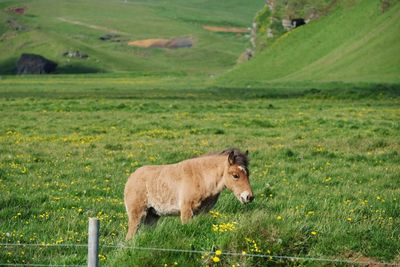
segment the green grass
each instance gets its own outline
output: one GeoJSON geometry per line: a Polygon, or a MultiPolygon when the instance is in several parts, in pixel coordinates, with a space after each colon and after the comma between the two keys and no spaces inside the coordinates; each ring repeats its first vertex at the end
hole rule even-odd
{"type": "Polygon", "coordinates": [[[316,84],[321,83],[339,82],[356,83],[362,82],[379,83],[400,83],[400,37],[398,33],[400,28],[400,5],[393,3],[391,9],[384,13],[381,12],[381,1],[373,0],[361,0],[352,2],[344,1],[329,15],[285,34],[259,54],[251,61],[236,68],[227,74],[220,77],[219,82],[220,86],[249,86],[262,87],[269,83],[277,84],[282,83],[312,83],[316,84]]]}
{"type": "Polygon", "coordinates": [[[248,39],[243,35],[211,33],[203,29],[202,24],[249,27],[255,13],[263,4],[262,0],[247,1],[245,5],[239,0],[220,1],[198,0],[184,1],[180,0],[166,1],[142,1],[104,0],[97,1],[87,0],[57,2],[49,0],[26,1],[4,1],[0,3],[0,17],[5,18],[0,21],[1,40],[0,45],[0,74],[12,73],[18,58],[22,53],[35,53],[40,54],[59,63],[58,73],[106,72],[167,71],[184,71],[190,74],[199,73],[216,74],[235,64],[236,60],[246,47],[248,39]],[[151,38],[168,38],[190,36],[195,40],[194,47],[189,49],[150,49],[130,47],[126,44],[130,40],[139,40],[151,38]],[[90,55],[87,60],[63,58],[62,53],[69,50],[79,50],[90,55]],[[14,19],[27,28],[25,32],[16,32],[9,29],[6,25],[6,19],[14,19]],[[100,42],[99,37],[114,31],[121,35],[121,42],[100,42]],[[7,13],[6,9],[15,6],[27,6],[27,12],[24,16],[7,13]]]}
{"type": "MultiPolygon", "coordinates": [[[[28,32],[12,33],[0,22],[0,70],[9,74],[20,52],[39,53],[60,63],[61,73],[80,71],[105,73],[100,74],[0,77],[0,243],[87,244],[87,218],[98,217],[101,221],[101,245],[120,245],[210,251],[216,250],[262,254],[339,259],[354,259],[362,256],[376,261],[400,263],[399,155],[400,151],[399,66],[399,4],[381,15],[378,1],[353,1],[354,5],[342,6],[329,16],[285,35],[263,53],[224,76],[218,76],[234,65],[237,57],[248,44],[244,36],[206,32],[200,27],[205,24],[247,27],[263,2],[184,0],[164,1],[96,1],[96,12],[92,12],[94,1],[84,0],[57,2],[47,0],[31,1],[0,1],[0,16],[10,18],[4,9],[15,5],[28,6],[28,14],[16,19],[30,28],[28,32]],[[141,165],[170,163],[233,146],[249,150],[251,158],[251,182],[256,198],[252,204],[242,206],[229,191],[223,193],[214,209],[215,213],[196,216],[188,225],[181,225],[179,217],[162,218],[156,227],[141,227],[134,241],[125,243],[127,220],[123,203],[123,189],[128,175],[141,165]],[[197,43],[193,49],[172,50],[131,48],[122,43],[102,43],[97,38],[107,32],[105,28],[118,30],[125,40],[193,35],[197,43]],[[63,59],[60,54],[67,49],[79,49],[91,56],[85,61],[63,59]],[[215,225],[232,227],[225,232],[214,231],[215,225]],[[59,17],[80,23],[76,24],[61,21],[59,17]],[[217,74],[217,79],[208,79],[210,74],[217,74]]],[[[217,265],[210,261],[214,254],[185,254],[100,247],[101,265],[109,266],[230,266],[239,264],[243,266],[319,266],[323,263],[222,255],[217,265]]],[[[86,247],[0,247],[0,263],[49,264],[86,264],[86,247]]]]}
{"type": "MultiPolygon", "coordinates": [[[[380,261],[399,262],[400,189],[399,185],[400,119],[398,88],[347,88],[343,85],[339,88],[322,90],[284,89],[217,89],[195,77],[183,78],[152,75],[140,77],[103,75],[14,78],[0,79],[0,242],[62,244],[87,242],[87,220],[95,215],[101,219],[101,245],[124,244],[134,246],[205,250],[219,249],[227,251],[324,258],[354,258],[361,255],[380,261]],[[170,163],[213,151],[218,151],[231,146],[249,150],[251,157],[251,183],[256,197],[253,203],[243,207],[229,191],[223,193],[214,210],[222,215],[215,218],[210,214],[197,215],[189,225],[181,225],[178,217],[162,218],[156,228],[142,227],[134,241],[125,243],[127,220],[123,203],[123,188],[129,174],[141,165],[170,163]],[[237,223],[233,231],[213,232],[213,224],[237,223]]],[[[206,263],[211,255],[186,254],[101,248],[101,265],[113,266],[172,266],[175,262],[180,266],[230,266],[238,263],[242,266],[321,265],[317,263],[255,258],[222,256],[219,264],[206,263]]],[[[86,264],[86,248],[51,248],[10,247],[0,249],[0,263],[61,264],[86,264]]]]}

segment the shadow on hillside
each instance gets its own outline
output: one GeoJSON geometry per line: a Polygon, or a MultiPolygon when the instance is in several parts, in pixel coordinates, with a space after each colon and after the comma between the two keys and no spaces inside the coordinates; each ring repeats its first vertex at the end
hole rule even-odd
{"type": "Polygon", "coordinates": [[[0,75],[11,75],[16,73],[16,66],[17,58],[13,57],[12,57],[0,62],[0,75]]]}
{"type": "MultiPolygon", "coordinates": [[[[104,73],[105,71],[99,68],[85,66],[81,64],[69,64],[67,65],[58,66],[55,72],[48,75],[57,74],[81,74],[100,73],[104,73]]],[[[19,59],[15,57],[12,57],[0,62],[0,75],[16,75],[16,63],[19,59]]]]}
{"type": "Polygon", "coordinates": [[[54,74],[80,74],[99,73],[104,73],[105,71],[99,68],[84,66],[80,64],[70,64],[68,65],[62,66],[58,66],[54,74]]]}

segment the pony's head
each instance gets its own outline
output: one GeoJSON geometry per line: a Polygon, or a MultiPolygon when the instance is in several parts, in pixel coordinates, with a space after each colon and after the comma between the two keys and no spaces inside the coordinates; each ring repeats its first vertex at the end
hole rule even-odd
{"type": "Polygon", "coordinates": [[[234,194],[239,200],[243,204],[251,202],[254,198],[250,184],[249,180],[248,159],[248,152],[243,153],[236,149],[229,149],[222,152],[223,155],[228,155],[228,166],[227,170],[224,174],[224,182],[226,187],[234,193],[234,194]]]}

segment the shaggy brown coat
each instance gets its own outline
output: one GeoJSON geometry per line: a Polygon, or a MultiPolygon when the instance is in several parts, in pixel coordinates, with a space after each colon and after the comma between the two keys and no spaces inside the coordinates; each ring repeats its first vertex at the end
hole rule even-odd
{"type": "Polygon", "coordinates": [[[249,182],[249,174],[247,152],[245,155],[236,149],[229,149],[220,153],[207,155],[196,158],[185,160],[175,164],[152,166],[143,166],[130,175],[126,184],[124,194],[125,205],[128,215],[128,231],[126,239],[130,239],[136,232],[142,218],[144,218],[144,222],[148,224],[154,224],[160,216],[167,215],[180,215],[182,223],[186,223],[191,219],[193,215],[201,211],[208,211],[214,206],[222,190],[226,187],[233,192],[236,197],[243,203],[247,203],[253,200],[253,194],[249,182]]]}

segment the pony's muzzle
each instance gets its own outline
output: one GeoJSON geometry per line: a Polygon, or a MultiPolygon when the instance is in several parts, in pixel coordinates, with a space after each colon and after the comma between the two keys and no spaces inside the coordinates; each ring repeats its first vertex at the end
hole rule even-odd
{"type": "Polygon", "coordinates": [[[245,191],[240,194],[240,199],[242,203],[251,203],[249,202],[253,201],[254,197],[253,194],[248,192],[249,191],[245,191]]]}

